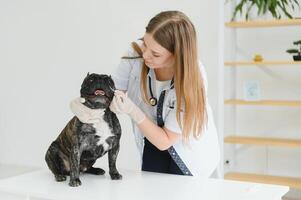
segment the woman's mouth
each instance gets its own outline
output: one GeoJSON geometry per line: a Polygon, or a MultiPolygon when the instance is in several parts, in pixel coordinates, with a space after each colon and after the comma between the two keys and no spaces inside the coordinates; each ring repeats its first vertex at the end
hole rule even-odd
{"type": "Polygon", "coordinates": [[[145,61],[145,63],[147,66],[151,66],[153,64],[147,61],[145,61]]]}

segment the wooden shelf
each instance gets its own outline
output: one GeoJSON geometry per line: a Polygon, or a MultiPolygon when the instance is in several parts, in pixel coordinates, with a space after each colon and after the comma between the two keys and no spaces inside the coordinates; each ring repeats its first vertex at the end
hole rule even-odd
{"type": "Polygon", "coordinates": [[[243,181],[261,183],[268,184],[272,184],[288,186],[292,188],[301,189],[301,178],[285,177],[279,176],[263,175],[259,174],[243,173],[233,172],[229,172],[224,175],[224,179],[231,180],[243,181]]]}
{"type": "Polygon", "coordinates": [[[284,106],[297,107],[301,107],[301,101],[297,101],[281,100],[283,101],[277,100],[266,100],[252,101],[248,101],[237,99],[228,99],[230,100],[226,100],[223,102],[227,105],[258,105],[275,106],[284,106]]]}
{"type": "Polygon", "coordinates": [[[226,66],[231,67],[235,66],[236,67],[255,65],[256,66],[269,65],[273,66],[290,65],[300,65],[301,67],[301,61],[264,61],[260,62],[250,61],[228,61],[223,64],[226,66]]]}
{"type": "Polygon", "coordinates": [[[296,139],[278,138],[271,138],[263,137],[245,136],[241,136],[231,135],[233,136],[228,136],[224,138],[224,142],[226,143],[239,144],[245,144],[258,145],[271,146],[290,147],[301,147],[301,139],[296,139]]]}
{"type": "Polygon", "coordinates": [[[267,27],[286,26],[292,26],[301,25],[301,19],[297,18],[299,19],[291,19],[273,20],[266,20],[248,21],[240,21],[234,22],[236,21],[225,23],[225,26],[231,28],[244,28],[263,27],[267,27]]]}

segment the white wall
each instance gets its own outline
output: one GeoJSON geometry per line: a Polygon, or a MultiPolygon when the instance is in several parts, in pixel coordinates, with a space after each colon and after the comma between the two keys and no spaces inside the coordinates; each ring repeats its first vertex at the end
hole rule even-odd
{"type": "MultiPolygon", "coordinates": [[[[45,167],[44,155],[51,141],[55,139],[71,117],[73,116],[69,109],[69,101],[78,96],[80,84],[87,72],[106,73],[112,73],[130,42],[142,36],[146,25],[152,16],[163,10],[177,9],[183,11],[189,16],[196,26],[199,38],[201,60],[206,65],[209,83],[209,98],[216,114],[218,84],[216,75],[218,64],[218,24],[219,16],[213,13],[220,4],[216,1],[171,0],[167,1],[156,0],[152,1],[122,1],[112,0],[108,1],[90,0],[54,0],[50,1],[36,0],[2,0],[0,4],[0,87],[1,94],[0,113],[0,163],[5,163],[45,167]]],[[[123,130],[121,149],[118,164],[119,168],[139,169],[136,149],[130,127],[129,120],[126,116],[120,116],[123,130]]],[[[106,169],[107,159],[101,158],[103,165],[106,169]]]]}

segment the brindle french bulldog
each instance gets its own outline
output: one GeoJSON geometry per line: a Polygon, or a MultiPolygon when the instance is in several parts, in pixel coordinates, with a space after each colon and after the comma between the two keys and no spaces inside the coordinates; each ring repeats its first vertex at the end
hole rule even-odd
{"type": "Polygon", "coordinates": [[[103,109],[103,114],[100,122],[91,124],[83,123],[75,116],[71,119],[54,142],[53,141],[46,153],[45,159],[49,168],[54,175],[56,181],[65,181],[67,175],[70,175],[70,180],[69,185],[74,187],[82,184],[79,178],[80,171],[82,172],[99,175],[102,175],[106,172],[102,169],[92,167],[96,160],[108,152],[109,172],[112,180],[122,179],[122,175],[116,170],[116,161],[120,145],[121,129],[119,121],[115,113],[110,110],[109,107],[114,95],[115,87],[114,83],[110,76],[105,75],[93,74],[88,73],[81,86],[81,97],[86,99],[84,105],[92,109],[103,109]]]}

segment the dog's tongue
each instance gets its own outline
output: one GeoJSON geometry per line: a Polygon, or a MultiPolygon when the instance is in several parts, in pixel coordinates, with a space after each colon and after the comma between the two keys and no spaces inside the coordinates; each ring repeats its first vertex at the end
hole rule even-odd
{"type": "Polygon", "coordinates": [[[105,95],[105,92],[102,90],[95,90],[94,94],[97,95],[105,95]]]}

